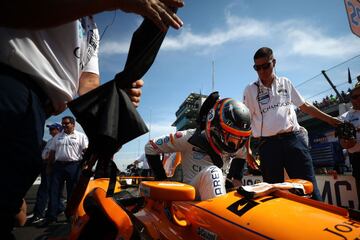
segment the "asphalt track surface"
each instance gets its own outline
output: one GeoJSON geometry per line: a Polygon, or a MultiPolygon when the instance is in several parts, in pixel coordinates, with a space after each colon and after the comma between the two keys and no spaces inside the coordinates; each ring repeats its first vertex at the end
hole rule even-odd
{"type": "MultiPolygon", "coordinates": [[[[70,225],[71,224],[67,223],[65,215],[63,213],[58,216],[58,222],[57,222],[46,227],[40,227],[33,224],[27,224],[22,227],[17,227],[13,232],[17,240],[43,240],[47,239],[51,240],[51,239],[55,240],[66,239],[65,237],[69,235],[70,229],[70,225]]],[[[38,185],[33,185],[27,194],[25,199],[27,203],[28,209],[28,215],[31,215],[36,200],[36,196],[38,185]]]]}

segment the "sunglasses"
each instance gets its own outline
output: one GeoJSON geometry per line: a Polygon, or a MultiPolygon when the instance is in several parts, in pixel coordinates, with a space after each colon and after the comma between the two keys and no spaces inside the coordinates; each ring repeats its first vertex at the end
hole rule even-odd
{"type": "Polygon", "coordinates": [[[356,94],[358,95],[352,95],[351,98],[352,99],[354,100],[359,98],[360,96],[360,94],[356,94]]]}
{"type": "Polygon", "coordinates": [[[264,64],[258,65],[253,65],[254,70],[256,71],[260,71],[261,69],[265,70],[269,69],[269,68],[273,62],[275,60],[271,60],[270,62],[264,64]]]}

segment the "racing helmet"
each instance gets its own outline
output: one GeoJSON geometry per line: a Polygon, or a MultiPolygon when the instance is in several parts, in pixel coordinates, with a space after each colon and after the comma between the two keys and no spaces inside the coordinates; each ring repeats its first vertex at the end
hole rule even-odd
{"type": "Polygon", "coordinates": [[[242,103],[233,99],[229,98],[225,98],[216,102],[214,106],[208,113],[206,122],[205,133],[207,139],[209,143],[216,153],[220,155],[224,153],[234,153],[242,147],[243,147],[246,142],[251,134],[251,127],[250,125],[251,121],[250,117],[250,113],[247,107],[242,103]]]}

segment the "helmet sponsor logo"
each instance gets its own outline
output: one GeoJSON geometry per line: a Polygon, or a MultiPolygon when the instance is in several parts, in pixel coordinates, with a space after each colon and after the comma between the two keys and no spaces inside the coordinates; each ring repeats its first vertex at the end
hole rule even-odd
{"type": "Polygon", "coordinates": [[[168,136],[167,135],[164,139],[164,143],[168,143],[170,141],[170,137],[168,136]]]}
{"type": "Polygon", "coordinates": [[[208,114],[207,119],[208,121],[212,121],[214,118],[215,114],[215,110],[213,109],[211,109],[208,114]]]}
{"type": "Polygon", "coordinates": [[[158,139],[156,142],[157,145],[162,145],[163,144],[163,140],[162,139],[158,139]]]}

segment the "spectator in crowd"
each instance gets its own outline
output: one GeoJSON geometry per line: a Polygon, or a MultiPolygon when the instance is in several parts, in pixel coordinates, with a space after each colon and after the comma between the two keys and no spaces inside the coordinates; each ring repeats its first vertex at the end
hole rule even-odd
{"type": "Polygon", "coordinates": [[[57,216],[59,212],[59,201],[61,194],[61,189],[65,180],[66,184],[67,201],[69,200],[76,183],[77,183],[80,172],[80,165],[83,154],[88,146],[88,140],[85,134],[75,130],[75,121],[73,117],[69,116],[62,117],[63,132],[62,132],[55,136],[49,148],[50,149],[49,158],[52,163],[52,174],[50,186],[51,191],[50,194],[50,202],[46,221],[41,225],[45,226],[57,221],[57,216]]]}
{"type": "MultiPolygon", "coordinates": [[[[350,162],[352,166],[352,174],[355,179],[357,189],[358,199],[360,199],[360,134],[358,134],[360,127],[360,82],[357,82],[354,88],[350,92],[350,97],[352,105],[351,109],[340,116],[343,120],[351,123],[355,126],[357,130],[356,139],[354,140],[345,140],[339,141],[342,147],[347,150],[349,157],[350,162]]],[[[358,208],[360,209],[360,203],[358,208]]]]}
{"type": "Polygon", "coordinates": [[[62,126],[57,123],[45,126],[49,128],[49,133],[52,138],[48,140],[42,152],[43,165],[41,171],[41,181],[37,193],[36,202],[33,211],[33,217],[28,221],[35,224],[38,223],[44,219],[46,207],[48,203],[49,195],[50,175],[48,171],[49,167],[49,160],[50,146],[55,136],[62,131],[62,126]]]}
{"type": "Polygon", "coordinates": [[[306,102],[294,87],[289,79],[275,75],[275,70],[276,60],[271,49],[267,47],[263,47],[256,51],[254,58],[254,68],[258,76],[258,80],[247,86],[243,94],[245,105],[249,108],[251,116],[251,124],[253,132],[253,137],[257,138],[260,142],[259,153],[261,163],[260,166],[262,172],[263,180],[270,183],[284,182],[284,167],[290,178],[299,178],[311,181],[314,186],[313,198],[317,200],[322,200],[320,194],[316,181],[311,157],[309,149],[299,132],[300,126],[297,121],[297,117],[293,108],[293,104],[302,111],[333,126],[337,125],[341,121],[336,118],[330,116],[322,112],[312,105],[306,102]]]}
{"type": "Polygon", "coordinates": [[[141,171],[140,175],[144,177],[152,176],[151,175],[151,170],[147,161],[145,154],[144,153],[140,155],[137,160],[134,161],[135,166],[136,165],[142,163],[141,171]]]}
{"type": "MultiPolygon", "coordinates": [[[[97,2],[92,2],[81,0],[75,2],[69,1],[6,1],[1,4],[0,31],[0,129],[1,134],[0,153],[5,171],[2,175],[4,179],[13,179],[13,181],[1,181],[2,196],[0,202],[0,211],[3,222],[0,226],[0,235],[4,238],[13,238],[12,231],[14,218],[21,208],[24,196],[38,175],[42,166],[41,153],[41,143],[43,136],[43,127],[48,116],[60,113],[66,108],[66,103],[75,97],[97,87],[100,83],[97,57],[99,38],[97,27],[91,15],[105,11],[120,9],[126,12],[132,12],[148,18],[154,22],[160,29],[165,30],[169,26],[176,28],[181,27],[182,22],[178,16],[171,11],[171,7],[183,7],[183,0],[125,0],[97,2]],[[22,130],[17,130],[21,124],[22,130]]],[[[138,80],[128,92],[133,103],[138,106],[140,100],[142,81],[138,80]]]]}

